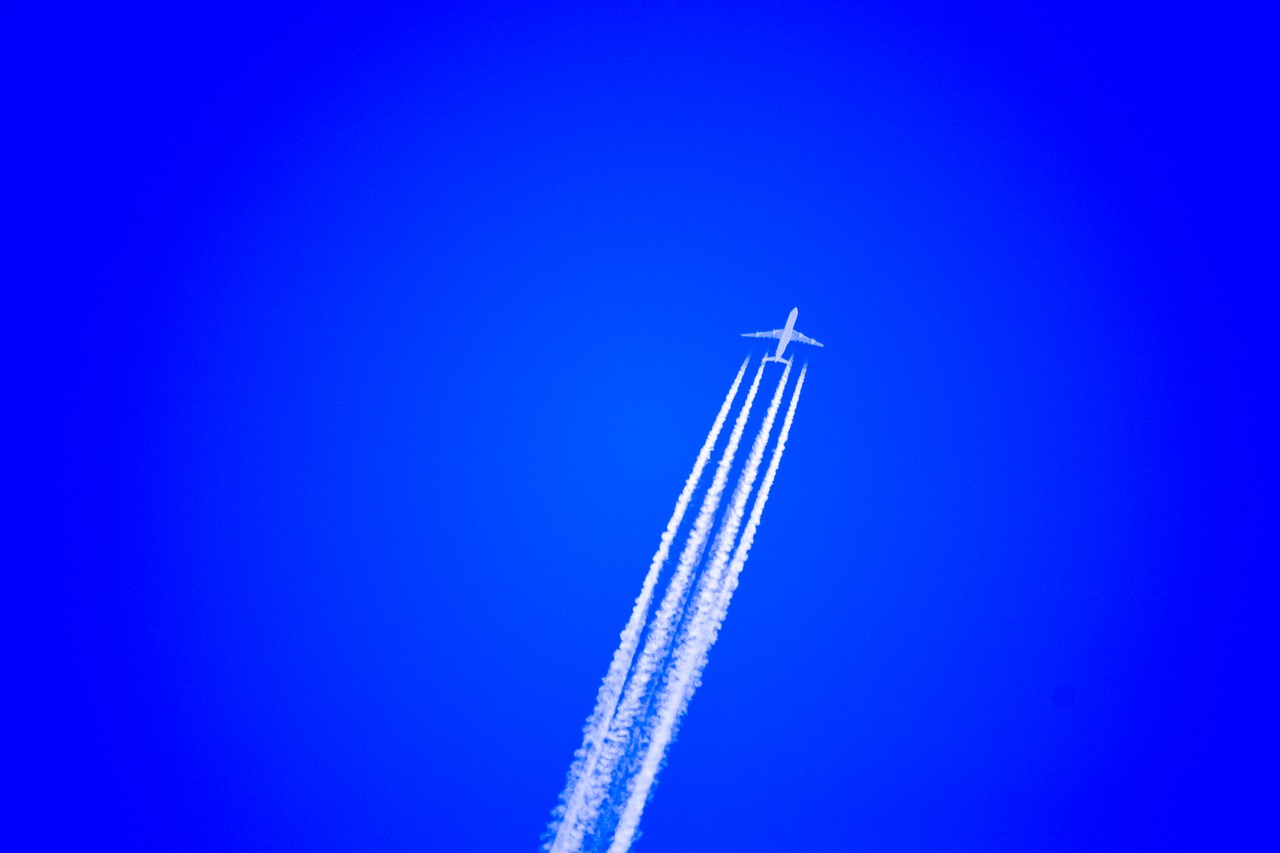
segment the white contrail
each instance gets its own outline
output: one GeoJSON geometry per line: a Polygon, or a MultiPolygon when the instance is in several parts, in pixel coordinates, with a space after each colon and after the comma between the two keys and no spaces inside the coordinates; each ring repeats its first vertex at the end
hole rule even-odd
{"type": "MultiPolygon", "coordinates": [[[[715,538],[710,563],[700,579],[697,597],[690,610],[689,626],[706,616],[711,605],[715,602],[746,507],[788,379],[791,367],[788,361],[777,385],[769,407],[751,449],[715,538]]],[[[687,650],[691,633],[686,626],[669,672],[678,670],[680,661],[687,650]]]]}
{"type": "MultiPolygon", "coordinates": [[[[747,502],[755,482],[773,424],[779,409],[791,367],[789,362],[783,371],[739,477],[714,539],[707,565],[699,578],[693,600],[689,604],[684,626],[677,637],[674,651],[665,668],[667,684],[682,667],[692,665],[690,655],[696,647],[694,626],[707,619],[710,611],[715,605],[745,511],[747,502]]],[[[626,779],[635,767],[642,763],[646,750],[642,745],[640,753],[632,758],[628,770],[616,774],[619,779],[626,779]]],[[[645,722],[650,728],[662,714],[657,711],[648,716],[645,722]]],[[[655,698],[659,708],[668,692],[662,688],[655,698]]]]}
{"type": "Polygon", "coordinates": [[[629,784],[629,794],[607,853],[625,853],[629,848],[661,762],[674,734],[675,728],[700,680],[709,649],[717,637],[752,544],[780,463],[808,367],[801,371],[764,479],[752,507],[750,518],[734,553],[728,574],[708,618],[690,627],[696,646],[683,667],[674,670],[664,689],[664,694],[641,767],[629,784]]]}
{"type": "MultiPolygon", "coordinates": [[[[574,760],[564,812],[549,850],[553,853],[571,853],[580,849],[584,834],[592,828],[609,782],[621,756],[653,672],[665,656],[670,641],[671,623],[680,607],[692,568],[700,557],[705,541],[763,372],[763,361],[751,384],[667,590],[646,636],[645,645],[619,708],[618,695],[633,658],[657,575],[655,566],[662,565],[656,554],[642,591],[643,611],[639,599],[622,639],[631,643],[628,651],[618,650],[601,690],[602,696],[606,685],[614,692],[604,712],[600,701],[588,724],[590,745],[584,743],[585,757],[574,760]]],[[[718,432],[746,367],[745,361],[712,429],[718,432]]],[[[674,516],[665,533],[659,551],[663,560],[681,520],[674,516]]],[[[691,474],[677,510],[682,516],[698,480],[691,474]]],[[[700,454],[698,465],[704,465],[715,442],[710,438],[700,454]]]]}
{"type": "MultiPolygon", "coordinates": [[[[672,693],[672,685],[682,684],[681,673],[692,671],[697,665],[706,624],[712,616],[739,529],[789,377],[791,364],[787,363],[754,441],[716,535],[708,565],[700,577],[695,598],[689,607],[689,615],[666,670],[668,674],[657,698],[655,711],[647,718],[648,730],[640,752],[633,760],[632,767],[643,767],[653,744],[653,738],[663,719],[671,715],[670,706],[681,701],[682,693],[672,693]]],[[[624,778],[631,774],[624,772],[619,777],[624,778]]],[[[625,813],[625,805],[619,813],[625,813]]]]}
{"type": "MultiPolygon", "coordinates": [[[[579,782],[583,775],[592,773],[599,756],[599,748],[610,724],[635,654],[661,568],[665,564],[673,541],[729,412],[750,359],[746,359],[738,371],[699,453],[661,538],[628,621],[621,635],[621,642],[613,657],[608,671],[599,689],[595,707],[584,728],[584,742],[576,752],[567,784],[550,830],[554,831],[564,824],[574,825],[582,805],[582,787],[579,782]]],[[[558,833],[543,849],[558,851],[562,836],[558,833]]]]}

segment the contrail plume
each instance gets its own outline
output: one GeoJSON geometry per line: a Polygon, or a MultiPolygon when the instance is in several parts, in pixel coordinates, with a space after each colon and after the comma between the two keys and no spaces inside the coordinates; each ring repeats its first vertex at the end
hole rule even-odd
{"type": "MultiPolygon", "coordinates": [[[[791,366],[788,362],[780,378],[771,401],[735,488],[732,498],[715,537],[710,563],[700,579],[697,598],[691,609],[690,626],[705,615],[716,599],[746,507],[789,376],[791,366]]],[[[683,652],[687,649],[691,631],[686,630],[678,648],[671,671],[676,671],[683,652]]]]}
{"type": "Polygon", "coordinates": [[[724,488],[725,482],[763,373],[763,362],[756,372],[662,602],[650,627],[643,651],[630,680],[621,707],[617,703],[632,662],[660,568],[663,563],[741,381],[748,360],[743,363],[682,492],[624,632],[586,728],[586,739],[573,764],[556,833],[548,848],[552,853],[571,853],[580,849],[584,834],[593,827],[609,781],[622,754],[649,681],[669,648],[672,621],[682,605],[691,570],[701,556],[707,533],[724,488]]]}
{"type": "MultiPolygon", "coordinates": [[[[567,783],[550,829],[555,830],[565,823],[574,824],[582,804],[582,787],[579,783],[583,775],[592,773],[599,758],[599,749],[611,721],[634,657],[660,572],[667,559],[673,541],[736,396],[749,359],[745,359],[736,375],[690,472],[652,560],[608,671],[598,691],[595,707],[584,728],[584,742],[576,752],[567,783]]],[[[561,837],[559,833],[544,849],[558,851],[561,837]]]]}
{"type": "MultiPolygon", "coordinates": [[[[687,616],[683,629],[679,631],[674,651],[665,668],[667,684],[684,667],[692,665],[691,655],[696,649],[697,626],[706,620],[716,601],[753,486],[755,482],[773,424],[780,406],[792,365],[787,364],[778,382],[762,423],[758,431],[715,536],[707,566],[699,578],[695,595],[687,609],[687,616]]],[[[617,775],[624,780],[643,759],[647,751],[643,744],[640,753],[632,758],[628,770],[617,775]]],[[[655,697],[659,710],[667,694],[665,687],[659,689],[655,697]]],[[[646,722],[650,728],[661,715],[660,710],[648,716],[646,722]]],[[[651,738],[651,732],[645,731],[646,741],[651,738]]]]}
{"type": "Polygon", "coordinates": [[[659,767],[674,734],[676,726],[700,680],[709,649],[717,637],[750,550],[781,460],[805,377],[807,366],[799,376],[764,479],[754,501],[748,523],[734,552],[727,576],[717,594],[714,605],[701,614],[697,613],[689,628],[690,645],[687,656],[675,665],[664,689],[640,769],[630,781],[628,797],[619,819],[608,853],[626,853],[630,846],[659,767]]]}
{"type": "Polygon", "coordinates": [[[711,630],[707,637],[708,648],[716,639],[730,604],[732,596],[738,585],[740,575],[746,563],[780,464],[794,417],[807,369],[806,365],[799,376],[768,468],[753,506],[750,518],[736,549],[724,584],[721,588],[715,613],[717,618],[710,625],[711,630]]]}

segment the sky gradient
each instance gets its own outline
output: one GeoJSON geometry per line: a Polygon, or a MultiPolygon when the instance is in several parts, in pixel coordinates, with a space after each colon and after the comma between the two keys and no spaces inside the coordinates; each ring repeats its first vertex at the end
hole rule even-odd
{"type": "Polygon", "coordinates": [[[798,305],[797,327],[817,340],[787,451],[734,605],[642,824],[637,850],[1053,851],[1262,849],[1275,839],[1275,441],[1274,131],[1274,39],[1244,6],[1181,11],[1144,4],[744,3],[367,4],[356,9],[197,7],[15,14],[6,59],[15,82],[15,295],[9,322],[15,562],[9,620],[22,849],[534,851],[662,527],[734,371],[767,347],[738,333],[780,326],[798,305]]]}

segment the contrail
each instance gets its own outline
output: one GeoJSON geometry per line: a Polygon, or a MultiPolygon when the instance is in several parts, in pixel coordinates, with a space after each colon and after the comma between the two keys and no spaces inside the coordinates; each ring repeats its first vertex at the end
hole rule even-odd
{"type": "Polygon", "coordinates": [[[582,821],[588,831],[594,828],[600,805],[628,744],[638,715],[648,692],[649,683],[667,656],[675,626],[675,621],[683,607],[692,571],[701,558],[710,528],[759,385],[765,365],[761,362],[742,405],[712,480],[661,603],[650,624],[643,649],[601,749],[601,758],[594,778],[590,779],[582,821]]]}
{"type": "MultiPolygon", "coordinates": [[[[711,561],[700,579],[697,598],[690,612],[690,625],[707,613],[707,608],[713,604],[720,588],[746,507],[783,394],[792,365],[788,362],[777,385],[772,399],[735,488],[729,507],[722,519],[713,544],[711,561]]],[[[683,652],[687,647],[690,633],[686,628],[673,661],[672,671],[677,670],[683,652]]]]}
{"type": "Polygon", "coordinates": [[[665,595],[649,631],[641,658],[628,686],[622,708],[618,708],[619,697],[632,662],[660,568],[663,563],[740,384],[748,360],[743,362],[682,492],[653,561],[597,699],[597,706],[588,721],[583,747],[578,750],[566,789],[555,837],[547,848],[554,853],[569,853],[580,849],[583,835],[592,828],[607,786],[620,757],[651,675],[667,652],[671,623],[682,601],[691,571],[700,555],[763,372],[763,361],[756,372],[665,595]]]}
{"type": "MultiPolygon", "coordinates": [[[[667,673],[677,673],[683,666],[688,665],[696,634],[692,627],[705,620],[710,610],[715,605],[730,557],[760,465],[772,426],[778,412],[791,367],[789,362],[784,369],[735,487],[714,539],[708,564],[699,577],[695,597],[687,609],[688,616],[676,642],[675,650],[665,668],[667,673]]],[[[618,774],[618,778],[625,779],[642,759],[646,751],[642,745],[640,753],[632,759],[630,768],[618,774]]],[[[662,690],[656,698],[660,706],[667,691],[662,690]]],[[[647,721],[651,727],[658,716],[650,715],[647,721]]]]}
{"type": "MultiPolygon", "coordinates": [[[[592,773],[598,760],[600,746],[610,724],[635,654],[661,568],[665,564],[673,541],[736,396],[749,359],[744,361],[735,377],[693,466],[661,539],[621,637],[621,641],[598,692],[595,707],[584,728],[584,742],[576,752],[567,784],[549,830],[556,830],[564,824],[574,824],[582,804],[582,787],[579,782],[583,775],[592,773]]],[[[560,851],[561,835],[558,831],[556,837],[543,849],[560,851]]]]}
{"type": "Polygon", "coordinates": [[[748,523],[733,555],[728,574],[714,604],[702,619],[696,619],[688,629],[692,645],[686,658],[675,665],[663,692],[649,742],[639,770],[629,783],[629,794],[607,853],[625,853],[629,848],[661,762],[674,734],[675,728],[700,680],[709,649],[717,637],[749,553],[780,463],[805,377],[806,366],[798,378],[764,479],[754,501],[748,523]]]}
{"type": "MultiPolygon", "coordinates": [[[[643,769],[663,721],[682,700],[682,693],[673,692],[698,665],[698,659],[703,650],[701,641],[716,606],[730,557],[781,401],[792,365],[787,363],[776,387],[771,401],[734,490],[733,496],[716,533],[709,564],[700,577],[696,597],[689,609],[689,616],[667,669],[667,678],[657,698],[656,709],[648,719],[647,737],[634,763],[643,769]]],[[[625,804],[618,814],[626,814],[625,804]]]]}

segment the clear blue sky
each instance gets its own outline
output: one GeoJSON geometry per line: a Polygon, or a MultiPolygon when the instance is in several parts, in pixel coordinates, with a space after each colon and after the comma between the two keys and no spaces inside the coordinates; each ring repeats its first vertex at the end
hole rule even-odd
{"type": "Polygon", "coordinates": [[[16,14],[8,27],[17,272],[9,278],[16,561],[9,595],[18,830],[22,849],[534,851],[662,526],[733,373],[755,345],[737,333],[775,327],[798,305],[798,327],[818,340],[786,458],[728,622],[642,825],[639,851],[1016,851],[1257,849],[1274,827],[1274,681],[1275,394],[1274,133],[1274,40],[1245,9],[1147,4],[425,3],[390,6],[121,7],[16,14]]]}

